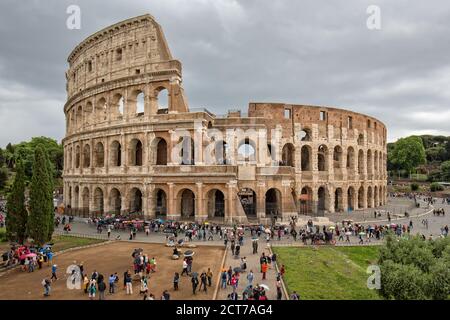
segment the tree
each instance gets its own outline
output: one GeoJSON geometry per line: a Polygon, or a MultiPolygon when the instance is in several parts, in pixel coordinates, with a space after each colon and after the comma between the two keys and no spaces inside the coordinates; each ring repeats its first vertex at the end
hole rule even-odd
{"type": "Polygon", "coordinates": [[[28,215],[25,204],[25,174],[23,165],[21,161],[16,163],[16,174],[11,189],[11,191],[7,198],[6,211],[7,209],[6,224],[7,239],[21,243],[25,240],[28,215]]]}
{"type": "Polygon", "coordinates": [[[4,188],[6,185],[8,181],[8,170],[5,168],[1,168],[0,166],[0,190],[4,188]]]}
{"type": "Polygon", "coordinates": [[[391,234],[386,237],[386,244],[380,248],[378,263],[381,273],[381,288],[378,294],[387,299],[411,300],[424,299],[448,299],[450,294],[450,238],[439,239],[431,241],[424,240],[419,236],[408,238],[397,238],[391,234]]]}
{"type": "Polygon", "coordinates": [[[450,161],[446,161],[442,163],[441,164],[441,168],[440,166],[442,173],[442,178],[445,182],[445,180],[450,181],[450,161]]]}
{"type": "Polygon", "coordinates": [[[404,170],[410,172],[418,166],[426,163],[426,158],[425,149],[423,145],[422,139],[416,136],[409,136],[411,137],[403,138],[399,139],[395,144],[391,153],[388,154],[389,160],[398,170],[404,170]]]}
{"type": "Polygon", "coordinates": [[[49,189],[47,194],[49,198],[48,201],[49,206],[48,227],[48,234],[47,238],[50,240],[52,236],[54,229],[54,218],[55,220],[54,213],[53,199],[54,185],[54,172],[55,172],[53,164],[50,160],[48,154],[44,152],[46,160],[46,163],[48,175],[48,185],[49,189]]]}
{"type": "Polygon", "coordinates": [[[30,212],[28,220],[28,234],[37,244],[41,245],[49,240],[49,224],[48,226],[49,217],[53,211],[53,203],[51,202],[52,196],[48,194],[50,193],[49,178],[47,158],[44,150],[41,146],[37,146],[35,150],[34,160],[32,168],[32,173],[33,171],[30,187],[30,193],[29,210],[30,212]]]}

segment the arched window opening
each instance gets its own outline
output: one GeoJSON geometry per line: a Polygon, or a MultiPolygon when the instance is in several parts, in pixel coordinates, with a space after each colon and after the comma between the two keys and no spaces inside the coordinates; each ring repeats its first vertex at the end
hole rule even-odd
{"type": "Polygon", "coordinates": [[[169,94],[167,89],[163,89],[158,93],[157,97],[157,101],[158,111],[160,110],[164,110],[168,109],[169,103],[169,94]]]}
{"type": "Polygon", "coordinates": [[[347,194],[347,198],[348,204],[347,203],[348,211],[352,211],[356,208],[354,208],[355,195],[355,191],[353,187],[349,187],[348,190],[347,194]]]}
{"type": "Polygon", "coordinates": [[[321,145],[318,149],[318,171],[328,171],[328,155],[327,157],[328,150],[326,146],[325,145],[321,145]]]}
{"type": "Polygon", "coordinates": [[[143,150],[142,143],[141,141],[137,139],[133,139],[130,144],[131,151],[130,158],[130,165],[133,166],[142,166],[143,162],[143,150]]]}
{"type": "Polygon", "coordinates": [[[295,167],[295,147],[290,142],[283,147],[282,154],[282,165],[285,166],[291,167],[295,167]]]}
{"type": "Polygon", "coordinates": [[[86,144],[83,149],[83,167],[86,168],[90,167],[90,145],[86,144]]]}
{"type": "Polygon", "coordinates": [[[336,146],[334,149],[333,156],[333,165],[335,169],[339,169],[342,168],[342,149],[340,146],[336,146]]]}
{"type": "Polygon", "coordinates": [[[195,163],[194,159],[195,155],[194,151],[194,142],[192,138],[188,136],[185,136],[180,139],[181,147],[180,153],[181,161],[181,165],[194,165],[195,163]]]}
{"type": "Polygon", "coordinates": [[[96,145],[95,150],[95,166],[98,167],[104,167],[104,147],[102,143],[100,142],[99,141],[96,145]]]}
{"type": "Polygon", "coordinates": [[[215,156],[216,164],[219,165],[226,165],[227,163],[228,144],[225,141],[221,140],[222,141],[218,141],[215,145],[215,156]]]}
{"type": "Polygon", "coordinates": [[[221,218],[225,216],[225,198],[223,192],[217,189],[214,189],[208,192],[208,216],[211,218],[217,217],[221,218]]]}
{"type": "Polygon", "coordinates": [[[156,192],[156,199],[155,214],[157,217],[160,216],[166,216],[167,214],[167,196],[163,189],[157,189],[156,192]]]}
{"type": "Polygon", "coordinates": [[[301,191],[300,200],[300,213],[304,215],[311,215],[312,213],[312,203],[313,205],[312,196],[312,189],[308,187],[303,187],[301,191]]]}
{"type": "Polygon", "coordinates": [[[337,188],[335,191],[335,202],[334,206],[335,212],[343,212],[343,192],[341,188],[337,188]]]}
{"type": "Polygon", "coordinates": [[[238,154],[241,161],[256,161],[256,147],[254,142],[248,138],[245,138],[239,145],[238,150],[238,154]]]}
{"type": "Polygon", "coordinates": [[[364,142],[364,136],[363,134],[359,134],[357,141],[357,142],[359,146],[363,146],[364,142]]]}
{"type": "Polygon", "coordinates": [[[256,194],[253,189],[248,188],[244,188],[239,191],[238,195],[242,206],[245,213],[247,217],[256,217],[257,207],[257,199],[256,194]]]}
{"type": "Polygon", "coordinates": [[[145,109],[145,97],[143,92],[142,91],[138,91],[136,98],[136,114],[137,116],[141,116],[144,115],[145,109]]]}
{"type": "Polygon", "coordinates": [[[301,149],[301,167],[302,171],[311,171],[312,168],[311,163],[311,156],[310,147],[308,146],[303,146],[301,149]]]}
{"type": "Polygon", "coordinates": [[[364,154],[363,150],[359,150],[358,155],[358,172],[360,175],[364,174],[364,154]]]}
{"type": "Polygon", "coordinates": [[[156,161],[156,165],[167,165],[167,143],[164,139],[160,139],[158,143],[157,142],[157,147],[156,161]]]}
{"type": "Polygon", "coordinates": [[[267,191],[265,196],[266,200],[265,202],[266,208],[266,217],[276,217],[280,215],[281,215],[282,209],[282,197],[281,193],[278,189],[272,188],[267,191]]]}
{"type": "Polygon", "coordinates": [[[351,147],[349,147],[347,151],[347,158],[346,167],[349,173],[353,173],[354,172],[355,164],[355,152],[353,148],[351,147]]]}
{"type": "Polygon", "coordinates": [[[142,193],[138,188],[134,188],[131,190],[130,205],[130,213],[133,214],[142,214],[142,193]]]}
{"type": "Polygon", "coordinates": [[[80,146],[76,146],[75,164],[75,166],[77,169],[80,168],[81,152],[80,146]]]}
{"type": "Polygon", "coordinates": [[[112,167],[118,167],[122,165],[122,153],[121,144],[117,141],[113,141],[111,145],[111,152],[110,150],[111,155],[111,159],[110,159],[112,167]]]}
{"type": "Polygon", "coordinates": [[[181,215],[182,217],[187,218],[194,217],[195,215],[195,204],[196,198],[195,200],[195,195],[192,191],[188,189],[184,189],[181,193],[180,205],[181,215]]]}
{"type": "Polygon", "coordinates": [[[122,202],[121,193],[115,188],[111,190],[110,195],[110,204],[111,212],[114,214],[121,214],[122,206],[122,202]]]}

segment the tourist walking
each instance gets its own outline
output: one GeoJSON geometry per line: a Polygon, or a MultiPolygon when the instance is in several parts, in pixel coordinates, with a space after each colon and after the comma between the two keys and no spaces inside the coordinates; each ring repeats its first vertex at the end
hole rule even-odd
{"type": "Polygon", "coordinates": [[[88,291],[89,295],[89,297],[92,301],[95,298],[96,292],[97,291],[96,286],[96,280],[91,280],[90,283],[88,291]]]}
{"type": "Polygon", "coordinates": [[[57,266],[55,263],[53,266],[52,264],[52,268],[51,271],[52,275],[50,280],[52,281],[54,280],[56,281],[57,280],[57,276],[56,274],[57,270],[57,266]]]}
{"type": "Polygon", "coordinates": [[[100,279],[98,283],[99,300],[104,300],[105,298],[106,285],[102,277],[101,281],[100,279]]]}
{"type": "Polygon", "coordinates": [[[175,272],[173,282],[174,287],[174,291],[178,291],[179,289],[179,285],[180,277],[179,273],[175,272]]]}
{"type": "Polygon", "coordinates": [[[44,279],[43,279],[42,283],[44,290],[44,296],[48,296],[50,295],[51,287],[51,281],[46,278],[44,279]]]}
{"type": "Polygon", "coordinates": [[[252,270],[251,269],[247,276],[248,286],[251,286],[253,283],[254,275],[252,270]]]}
{"type": "Polygon", "coordinates": [[[205,272],[202,272],[201,276],[200,274],[200,286],[199,290],[202,290],[202,287],[203,289],[206,294],[207,290],[207,276],[205,272]]]}
{"type": "Polygon", "coordinates": [[[196,273],[195,272],[192,276],[191,283],[192,281],[192,287],[193,293],[195,296],[196,292],[199,282],[198,278],[196,273]]]}
{"type": "Polygon", "coordinates": [[[133,294],[132,281],[131,273],[127,272],[125,278],[126,290],[126,294],[129,295],[133,294]]]}
{"type": "Polygon", "coordinates": [[[210,268],[208,268],[208,270],[206,274],[208,282],[208,286],[211,287],[212,285],[212,280],[213,274],[210,268]]]}
{"type": "Polygon", "coordinates": [[[116,276],[112,274],[111,274],[109,278],[109,292],[110,294],[114,294],[115,290],[114,289],[116,288],[114,288],[116,280],[116,276]]]}

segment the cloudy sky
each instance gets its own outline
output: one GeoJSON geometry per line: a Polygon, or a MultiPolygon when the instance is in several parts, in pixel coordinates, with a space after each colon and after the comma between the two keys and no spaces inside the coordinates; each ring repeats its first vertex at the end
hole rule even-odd
{"type": "Polygon", "coordinates": [[[0,6],[0,147],[42,135],[60,140],[64,135],[65,125],[63,106],[66,98],[64,73],[67,67],[66,57],[80,41],[100,29],[124,19],[146,13],[151,13],[162,26],[174,57],[183,62],[184,87],[191,107],[205,107],[221,115],[229,108],[246,109],[249,101],[261,101],[336,106],[375,116],[388,126],[388,139],[393,141],[402,136],[413,134],[437,134],[450,135],[450,2],[446,0],[421,1],[417,0],[198,0],[79,0],[1,0],[0,6]],[[81,30],[69,30],[66,26],[67,6],[77,4],[81,10],[81,30]],[[381,30],[369,30],[366,26],[368,5],[378,5],[381,10],[381,30]]]}

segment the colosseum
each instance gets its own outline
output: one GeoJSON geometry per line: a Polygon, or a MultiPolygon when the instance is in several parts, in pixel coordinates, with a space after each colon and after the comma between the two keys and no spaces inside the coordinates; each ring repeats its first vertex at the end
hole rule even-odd
{"type": "Polygon", "coordinates": [[[69,68],[66,73],[68,98],[64,108],[66,119],[66,135],[63,140],[65,160],[63,176],[65,207],[73,213],[86,216],[112,214],[141,215],[147,219],[162,218],[187,221],[217,221],[225,223],[268,222],[274,217],[285,219],[302,215],[321,217],[340,212],[350,214],[354,211],[381,206],[386,203],[386,138],[387,134],[385,125],[373,117],[337,108],[279,103],[249,103],[247,114],[233,109],[225,115],[217,115],[205,109],[190,109],[182,85],[182,63],[173,58],[160,25],[148,14],[120,22],[93,34],[77,46],[68,57],[69,68]]]}

